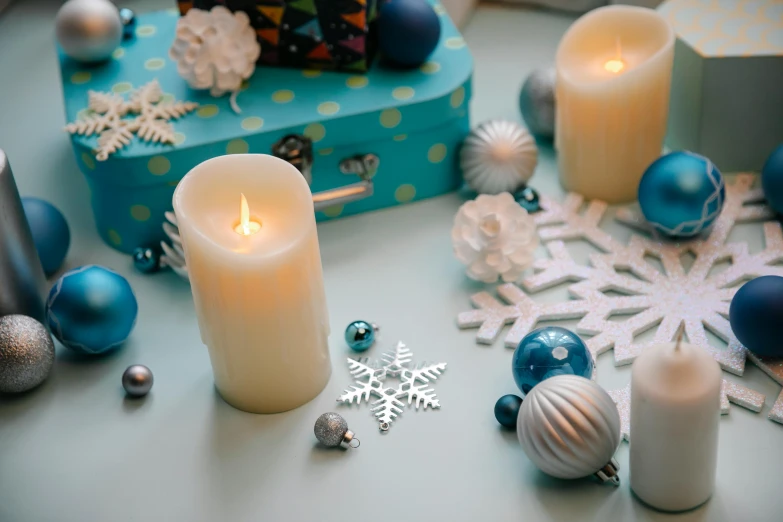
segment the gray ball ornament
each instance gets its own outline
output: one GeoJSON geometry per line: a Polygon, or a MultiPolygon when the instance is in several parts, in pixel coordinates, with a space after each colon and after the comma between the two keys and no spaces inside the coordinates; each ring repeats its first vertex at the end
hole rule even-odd
{"type": "Polygon", "coordinates": [[[329,412],[321,415],[316,421],[314,428],[314,433],[318,441],[323,445],[327,447],[336,447],[340,446],[344,447],[357,448],[361,444],[352,431],[348,429],[348,425],[344,418],[337,413],[329,412]]]}
{"type": "Polygon", "coordinates": [[[93,63],[108,60],[114,51],[120,44],[123,38],[123,24],[118,9],[108,0],[68,0],[59,10],[55,20],[57,40],[65,54],[76,61],[87,63],[93,63]]]}
{"type": "Polygon", "coordinates": [[[147,366],[137,364],[128,367],[123,374],[122,379],[122,385],[128,395],[132,397],[141,397],[147,395],[150,391],[153,385],[154,379],[151,371],[147,366]]]}
{"type": "Polygon", "coordinates": [[[520,93],[519,104],[522,116],[529,130],[536,136],[550,139],[554,137],[555,131],[555,82],[556,74],[554,68],[535,70],[528,76],[523,85],[520,93]]]}
{"type": "Polygon", "coordinates": [[[54,344],[48,331],[43,325],[34,319],[21,315],[11,315],[0,318],[0,393],[18,393],[27,391],[41,384],[49,375],[53,366],[55,354],[54,344]]]}

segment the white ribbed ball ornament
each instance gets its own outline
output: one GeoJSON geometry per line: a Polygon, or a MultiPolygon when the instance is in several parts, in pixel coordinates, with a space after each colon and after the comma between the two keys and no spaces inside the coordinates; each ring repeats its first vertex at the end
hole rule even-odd
{"type": "Polygon", "coordinates": [[[577,479],[595,474],[603,481],[610,481],[616,485],[620,484],[617,472],[619,467],[613,456],[621,440],[621,429],[620,418],[616,405],[608,394],[592,380],[573,375],[560,375],[545,380],[538,384],[525,396],[517,421],[518,438],[525,453],[540,470],[554,477],[565,479],[577,479]]]}
{"type": "Polygon", "coordinates": [[[498,194],[504,192],[516,192],[531,178],[537,165],[538,153],[534,138],[525,128],[517,123],[506,121],[493,120],[481,124],[471,132],[462,145],[460,156],[460,163],[464,179],[471,189],[480,194],[498,194]]]}

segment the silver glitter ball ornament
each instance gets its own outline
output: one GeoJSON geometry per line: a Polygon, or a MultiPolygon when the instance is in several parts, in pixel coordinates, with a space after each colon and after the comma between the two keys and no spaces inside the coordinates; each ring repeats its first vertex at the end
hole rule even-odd
{"type": "Polygon", "coordinates": [[[522,116],[527,126],[534,135],[550,139],[554,137],[555,127],[555,82],[556,74],[553,68],[534,71],[528,76],[523,85],[520,93],[519,104],[522,116]]]}
{"type": "Polygon", "coordinates": [[[464,179],[471,189],[480,194],[488,194],[492,195],[508,192],[514,193],[532,177],[537,164],[538,150],[531,134],[522,126],[517,123],[499,120],[492,120],[481,124],[470,133],[463,143],[460,153],[460,164],[464,179]]]}
{"type": "Polygon", "coordinates": [[[48,331],[43,325],[34,319],[23,315],[11,315],[0,318],[0,392],[7,393],[20,393],[31,389],[42,383],[49,375],[53,366],[55,354],[54,344],[48,331]]]}
{"type": "Polygon", "coordinates": [[[592,380],[573,375],[559,375],[543,381],[532,388],[522,403],[517,420],[517,435],[524,452],[541,471],[557,478],[574,479],[595,475],[604,480],[619,486],[618,465],[613,456],[621,440],[621,425],[618,409],[608,393],[592,380]]]}
{"type": "Polygon", "coordinates": [[[153,385],[154,380],[153,375],[150,369],[143,365],[132,365],[127,368],[123,374],[122,379],[122,385],[128,395],[135,397],[141,397],[147,395],[150,391],[153,385]]]}
{"type": "Polygon", "coordinates": [[[123,36],[123,24],[118,10],[109,0],[68,0],[59,10],[55,21],[57,40],[65,54],[76,61],[88,63],[99,62],[109,59],[112,53],[121,43],[123,36]]]}
{"type": "Polygon", "coordinates": [[[341,445],[353,448],[359,447],[360,441],[355,437],[353,432],[348,429],[348,425],[344,418],[337,413],[329,412],[321,415],[315,422],[314,431],[316,437],[320,443],[327,447],[336,447],[341,445]]]}

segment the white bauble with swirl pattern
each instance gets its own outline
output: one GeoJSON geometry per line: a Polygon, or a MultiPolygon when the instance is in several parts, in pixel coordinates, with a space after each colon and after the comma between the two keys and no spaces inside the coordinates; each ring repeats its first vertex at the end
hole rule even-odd
{"type": "Polygon", "coordinates": [[[493,120],[481,124],[468,135],[461,148],[460,161],[463,177],[470,188],[480,194],[498,194],[504,192],[514,192],[526,184],[533,174],[537,164],[538,152],[534,139],[524,127],[514,122],[493,120]]]}
{"type": "Polygon", "coordinates": [[[616,405],[608,394],[594,381],[574,375],[559,375],[543,381],[537,385],[525,396],[517,421],[517,434],[524,452],[539,469],[552,476],[565,479],[576,479],[596,474],[600,479],[618,484],[617,465],[612,456],[621,442],[620,418],[616,405]]]}

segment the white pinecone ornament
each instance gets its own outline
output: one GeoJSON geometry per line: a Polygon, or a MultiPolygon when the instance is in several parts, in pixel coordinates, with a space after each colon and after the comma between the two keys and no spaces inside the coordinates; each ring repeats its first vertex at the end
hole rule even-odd
{"type": "Polygon", "coordinates": [[[218,5],[208,11],[197,9],[191,9],[178,21],[175,40],[169,51],[169,56],[177,62],[178,73],[193,89],[209,89],[212,96],[220,96],[228,92],[237,93],[243,81],[252,75],[261,50],[254,30],[251,26],[248,15],[243,11],[232,12],[225,7],[218,5]]]}
{"type": "Polygon", "coordinates": [[[452,234],[452,241],[456,258],[467,266],[467,274],[470,278],[487,283],[495,283],[500,276],[505,282],[513,282],[518,280],[526,269],[532,265],[534,258],[534,252],[538,245],[538,237],[534,221],[527,211],[519,205],[508,192],[495,195],[479,195],[475,200],[467,202],[461,206],[455,218],[452,234]]]}

